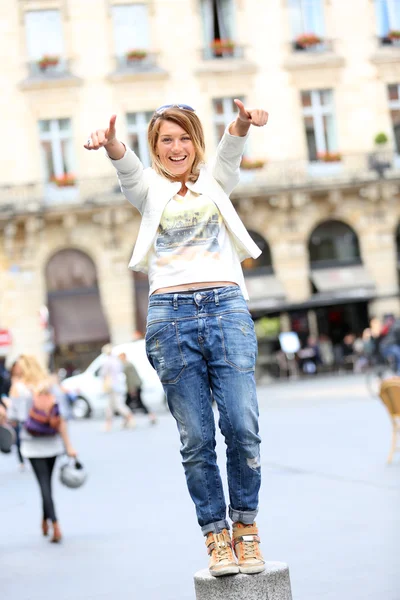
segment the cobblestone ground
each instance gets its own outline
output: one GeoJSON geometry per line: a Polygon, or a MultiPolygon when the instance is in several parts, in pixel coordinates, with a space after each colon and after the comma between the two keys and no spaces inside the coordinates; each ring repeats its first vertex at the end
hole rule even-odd
{"type": "MultiPolygon", "coordinates": [[[[140,415],[136,430],[122,431],[118,423],[110,434],[102,432],[100,420],[71,423],[71,435],[90,474],[87,484],[79,490],[68,490],[55,480],[56,505],[65,538],[61,546],[54,546],[39,535],[40,523],[39,498],[31,471],[18,472],[15,456],[0,455],[0,596],[6,600],[143,600],[194,600],[193,573],[207,565],[205,547],[186,488],[179,453],[179,442],[173,419],[160,407],[158,424],[153,427],[140,415]]],[[[362,377],[349,376],[270,385],[259,388],[261,419],[263,479],[258,520],[266,558],[289,563],[294,600],[400,600],[398,543],[400,531],[400,451],[391,467],[386,465],[390,436],[389,420],[382,405],[368,396],[362,377]]],[[[222,460],[224,450],[223,441],[218,438],[218,450],[222,460]]]]}

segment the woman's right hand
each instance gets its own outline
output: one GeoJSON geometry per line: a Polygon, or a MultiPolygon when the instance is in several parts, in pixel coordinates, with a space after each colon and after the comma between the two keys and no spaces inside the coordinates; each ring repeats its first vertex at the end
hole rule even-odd
{"type": "Polygon", "coordinates": [[[78,454],[76,450],[71,446],[67,446],[66,451],[67,455],[72,458],[76,458],[78,454]]]}
{"type": "Polygon", "coordinates": [[[89,150],[98,150],[99,148],[106,147],[111,145],[120,144],[116,138],[116,130],[115,125],[116,119],[116,115],[112,115],[110,119],[109,125],[107,129],[100,129],[95,131],[91,133],[86,144],[84,144],[84,147],[89,150]]]}

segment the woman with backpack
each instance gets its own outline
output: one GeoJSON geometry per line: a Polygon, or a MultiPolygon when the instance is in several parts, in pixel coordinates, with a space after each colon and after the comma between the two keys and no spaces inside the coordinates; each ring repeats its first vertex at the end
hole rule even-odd
{"type": "Polygon", "coordinates": [[[71,457],[76,457],[76,452],[71,445],[67,430],[66,422],[60,412],[60,408],[56,401],[56,390],[47,373],[33,355],[21,355],[16,361],[13,371],[13,378],[9,395],[10,403],[8,414],[9,419],[23,423],[21,431],[21,453],[23,457],[29,459],[40,488],[43,509],[42,528],[43,535],[47,536],[49,532],[49,522],[52,522],[52,534],[51,542],[56,543],[60,542],[62,537],[53,502],[51,483],[52,475],[57,456],[66,453],[71,457]]]}

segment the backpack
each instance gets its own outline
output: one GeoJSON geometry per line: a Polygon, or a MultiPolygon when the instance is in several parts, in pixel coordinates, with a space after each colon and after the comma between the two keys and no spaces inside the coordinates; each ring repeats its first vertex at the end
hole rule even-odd
{"type": "Polygon", "coordinates": [[[54,402],[54,395],[40,395],[35,397],[27,419],[24,425],[27,432],[34,436],[53,436],[58,433],[61,421],[61,418],[58,404],[54,402]]]}

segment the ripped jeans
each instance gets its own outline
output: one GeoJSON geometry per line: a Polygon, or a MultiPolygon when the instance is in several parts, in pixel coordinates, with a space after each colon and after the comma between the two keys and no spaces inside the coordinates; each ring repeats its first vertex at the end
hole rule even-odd
{"type": "Polygon", "coordinates": [[[225,439],[229,496],[229,516],[232,521],[240,521],[247,524],[253,523],[258,511],[258,497],[261,481],[260,458],[260,441],[258,425],[258,407],[254,374],[257,346],[253,322],[239,286],[228,286],[214,290],[154,295],[150,296],[146,336],[146,349],[149,360],[156,370],[165,390],[169,408],[177,423],[181,442],[181,454],[189,493],[195,505],[198,521],[204,535],[211,531],[217,533],[229,527],[226,517],[226,504],[215,449],[215,425],[212,400],[216,401],[219,414],[219,427],[225,439]]]}

